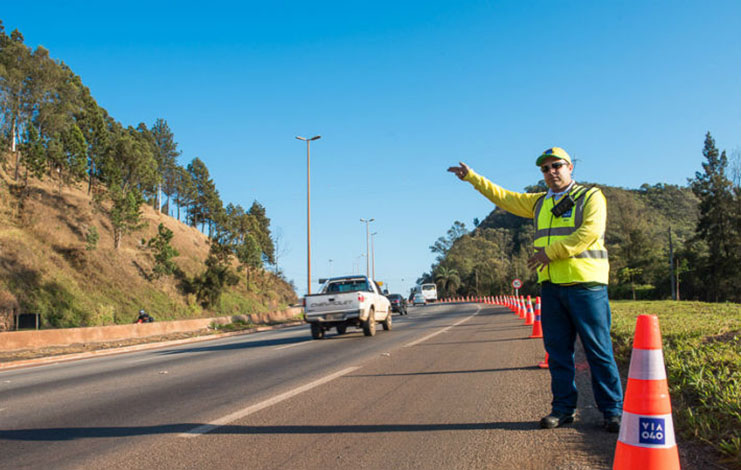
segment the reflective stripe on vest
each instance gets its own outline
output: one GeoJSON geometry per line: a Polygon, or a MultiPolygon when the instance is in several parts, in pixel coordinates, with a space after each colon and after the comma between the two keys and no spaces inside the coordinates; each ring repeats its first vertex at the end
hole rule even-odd
{"type": "MultiPolygon", "coordinates": [[[[575,184],[569,193],[575,201],[574,207],[560,217],[556,217],[550,212],[556,202],[551,198],[542,197],[536,203],[534,209],[534,220],[536,228],[534,243],[535,247],[544,247],[571,235],[582,225],[584,208],[589,199],[599,192],[599,188],[588,188],[575,184]]],[[[543,270],[538,272],[538,282],[549,281],[556,283],[595,282],[607,284],[609,271],[608,254],[604,244],[604,232],[598,239],[584,251],[567,259],[551,261],[543,270]]]]}

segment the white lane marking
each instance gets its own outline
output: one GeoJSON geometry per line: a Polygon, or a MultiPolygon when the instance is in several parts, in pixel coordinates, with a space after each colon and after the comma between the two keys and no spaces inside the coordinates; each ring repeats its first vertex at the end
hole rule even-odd
{"type": "Polygon", "coordinates": [[[144,362],[162,357],[160,356],[153,355],[151,356],[140,359],[127,362],[130,364],[132,364],[144,362]]]}
{"type": "Polygon", "coordinates": [[[307,391],[354,371],[360,368],[360,366],[353,366],[334,373],[317,380],[304,385],[261,402],[230,414],[206,424],[197,427],[187,432],[179,434],[179,437],[188,438],[197,437],[213,430],[219,427],[247,416],[251,414],[307,391]]]}
{"type": "Polygon", "coordinates": [[[278,347],[274,348],[274,350],[278,350],[285,349],[297,346],[299,346],[312,343],[309,341],[303,341],[301,342],[295,343],[278,347]]]}
{"type": "Polygon", "coordinates": [[[404,345],[404,347],[409,347],[414,346],[433,337],[445,332],[454,327],[468,320],[480,312],[480,308],[477,308],[477,310],[474,314],[459,321],[443,329],[431,334],[404,345]]]}

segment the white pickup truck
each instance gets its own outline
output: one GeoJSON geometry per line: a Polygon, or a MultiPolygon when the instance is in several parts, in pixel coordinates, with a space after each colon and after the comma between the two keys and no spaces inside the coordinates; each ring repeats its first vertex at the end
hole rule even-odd
{"type": "Polygon", "coordinates": [[[304,296],[305,321],[311,325],[312,338],[317,339],[323,338],[326,331],[334,327],[340,335],[345,333],[348,326],[361,328],[366,336],[375,336],[377,322],[382,323],[384,330],[392,330],[392,312],[389,301],[383,294],[378,284],[366,276],[355,275],[351,276],[338,277],[324,280],[320,293],[304,296]]]}

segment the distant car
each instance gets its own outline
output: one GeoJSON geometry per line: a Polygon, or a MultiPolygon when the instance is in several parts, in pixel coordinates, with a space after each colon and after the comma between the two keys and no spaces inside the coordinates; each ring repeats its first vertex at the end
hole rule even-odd
{"type": "Polygon", "coordinates": [[[391,307],[393,312],[397,312],[402,315],[407,315],[406,304],[405,299],[399,294],[388,294],[387,297],[391,303],[391,307]]]}
{"type": "Polygon", "coordinates": [[[423,294],[419,293],[416,293],[413,298],[413,304],[414,306],[419,305],[424,305],[426,304],[426,300],[423,294]]]}

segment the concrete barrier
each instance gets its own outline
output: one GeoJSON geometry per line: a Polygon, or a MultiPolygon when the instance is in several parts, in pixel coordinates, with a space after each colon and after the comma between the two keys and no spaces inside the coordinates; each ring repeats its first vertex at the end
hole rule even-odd
{"type": "Polygon", "coordinates": [[[113,341],[162,335],[166,334],[196,331],[207,328],[214,323],[223,325],[240,321],[261,324],[288,320],[302,313],[303,309],[294,307],[282,311],[260,314],[241,315],[173,321],[156,321],[152,323],[133,324],[77,328],[39,330],[35,331],[22,331],[0,332],[0,351],[11,351],[38,348],[113,341]]]}

